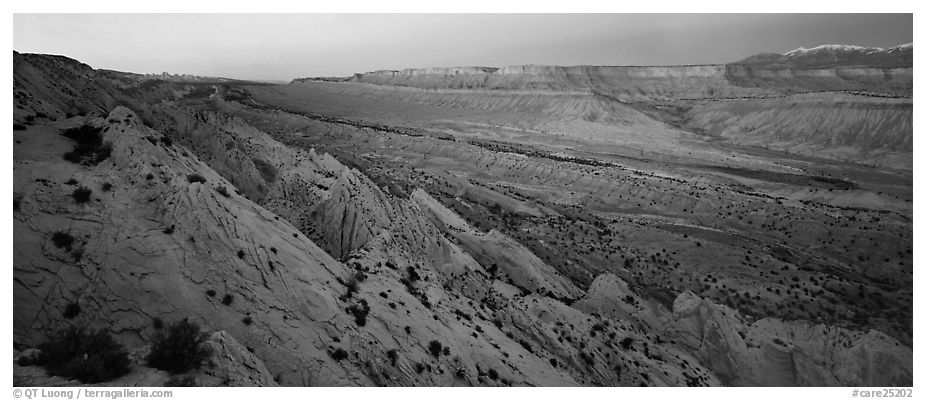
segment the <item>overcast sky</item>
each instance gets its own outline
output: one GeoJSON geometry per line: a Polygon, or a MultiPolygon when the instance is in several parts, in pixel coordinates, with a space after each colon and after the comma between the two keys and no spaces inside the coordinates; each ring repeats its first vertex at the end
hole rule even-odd
{"type": "Polygon", "coordinates": [[[497,14],[342,14],[336,15],[322,14],[14,14],[14,51],[59,54],[71,57],[95,67],[141,73],[171,72],[245,79],[284,80],[308,76],[346,76],[355,72],[436,66],[498,66],[532,64],[571,65],[660,65],[721,63],[735,61],[760,52],[784,52],[801,46],[810,47],[822,44],[848,44],[883,47],[913,42],[913,14],[497,14]]]}

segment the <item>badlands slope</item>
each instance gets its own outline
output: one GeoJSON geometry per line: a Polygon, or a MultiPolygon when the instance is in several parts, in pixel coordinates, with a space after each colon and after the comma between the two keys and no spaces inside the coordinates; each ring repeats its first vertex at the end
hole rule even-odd
{"type": "MultiPolygon", "coordinates": [[[[14,118],[26,129],[14,131],[14,349],[25,355],[56,331],[74,325],[107,330],[142,360],[156,330],[153,319],[172,321],[187,318],[203,326],[217,352],[192,374],[200,385],[447,386],[699,385],[910,385],[912,381],[912,192],[904,169],[879,171],[860,164],[814,159],[733,141],[735,121],[714,117],[701,121],[685,115],[703,104],[625,103],[608,94],[562,93],[552,86],[534,92],[475,89],[426,90],[360,82],[307,82],[275,86],[227,82],[171,82],[98,70],[62,57],[14,54],[14,118]],[[113,152],[96,166],[75,164],[61,157],[75,145],[60,130],[83,125],[99,127],[113,152]],[[51,237],[60,230],[76,238],[71,247],[57,247],[51,237]],[[93,190],[89,202],[77,203],[70,195],[79,185],[93,190]],[[725,132],[719,135],[694,132],[688,124],[725,132]],[[69,303],[81,306],[78,315],[64,316],[69,303]]],[[[136,360],[131,374],[112,384],[162,385],[171,377],[136,360]]],[[[61,384],[39,368],[15,366],[14,377],[25,384],[61,384]]]]}

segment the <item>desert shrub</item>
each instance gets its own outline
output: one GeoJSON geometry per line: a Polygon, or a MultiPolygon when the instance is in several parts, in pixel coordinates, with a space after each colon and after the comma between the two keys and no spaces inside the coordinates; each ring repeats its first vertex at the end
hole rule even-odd
{"type": "Polygon", "coordinates": [[[196,387],[196,379],[192,376],[186,376],[182,377],[178,376],[173,376],[165,382],[164,387],[196,387]]]}
{"type": "Polygon", "coordinates": [[[593,355],[584,351],[580,352],[580,358],[582,358],[583,362],[588,365],[594,365],[595,361],[593,355]]]}
{"type": "Polygon", "coordinates": [[[626,338],[625,338],[620,341],[620,345],[625,349],[630,349],[633,343],[633,339],[629,337],[628,337],[626,338]]]}
{"type": "Polygon", "coordinates": [[[357,305],[352,305],[347,307],[347,311],[354,316],[355,321],[358,326],[365,326],[367,317],[370,311],[370,308],[366,300],[361,299],[357,305]]]}
{"type": "Polygon", "coordinates": [[[414,282],[420,280],[420,276],[417,272],[414,267],[410,266],[408,267],[407,268],[408,278],[410,282],[414,282]]]}
{"type": "Polygon", "coordinates": [[[237,255],[239,259],[243,259],[245,255],[245,253],[244,251],[239,249],[237,252],[237,255]]]}
{"type": "Polygon", "coordinates": [[[346,290],[345,294],[341,296],[341,300],[343,301],[352,297],[354,293],[358,291],[358,282],[355,277],[350,277],[344,284],[347,290],[346,290]]]}
{"type": "Polygon", "coordinates": [[[27,365],[33,364],[44,367],[49,374],[77,380],[86,383],[96,383],[109,381],[124,375],[130,371],[130,362],[125,348],[108,334],[101,331],[86,331],[73,327],[56,334],[47,342],[39,346],[39,352],[34,356],[28,359],[20,359],[20,363],[27,365]]]}
{"type": "Polygon", "coordinates": [[[498,380],[499,376],[497,371],[492,368],[491,367],[488,371],[488,377],[493,380],[498,380]]]}
{"type": "Polygon", "coordinates": [[[431,354],[433,357],[438,358],[442,352],[443,346],[438,340],[433,340],[431,341],[430,341],[428,346],[428,350],[431,354]]]}
{"type": "Polygon", "coordinates": [[[21,204],[23,197],[21,194],[18,194],[14,193],[14,211],[19,211],[21,207],[21,204]]]}
{"type": "Polygon", "coordinates": [[[417,374],[421,374],[425,369],[425,365],[421,363],[416,363],[414,367],[417,374]]]}
{"type": "Polygon", "coordinates": [[[331,357],[336,361],[340,361],[347,358],[348,357],[348,353],[344,350],[340,348],[336,348],[331,354],[331,357]]]}
{"type": "Polygon", "coordinates": [[[206,291],[206,294],[210,297],[214,297],[216,295],[216,291],[214,289],[210,289],[206,291]]]}
{"type": "Polygon", "coordinates": [[[71,162],[86,165],[96,165],[110,156],[111,150],[111,145],[102,141],[101,128],[88,125],[83,125],[79,127],[66,129],[62,135],[71,139],[77,143],[73,150],[64,154],[64,158],[71,162]]]}
{"type": "Polygon", "coordinates": [[[58,248],[64,248],[68,250],[71,250],[74,240],[73,236],[66,232],[62,231],[58,231],[53,234],[51,239],[54,245],[58,248]]]}
{"type": "Polygon", "coordinates": [[[91,189],[82,186],[76,189],[72,192],[72,196],[78,204],[85,203],[89,201],[92,193],[91,189]]]}
{"type": "Polygon", "coordinates": [[[113,184],[109,183],[110,182],[106,182],[102,184],[101,189],[102,191],[106,192],[110,191],[113,187],[113,184]]]}
{"type": "Polygon", "coordinates": [[[166,136],[162,136],[160,140],[162,144],[168,147],[170,147],[172,144],[172,139],[166,136]]]}
{"type": "Polygon", "coordinates": [[[247,316],[243,318],[242,321],[245,325],[252,325],[253,323],[253,319],[249,316],[247,316]]]}
{"type": "Polygon", "coordinates": [[[69,180],[64,183],[67,185],[76,185],[80,183],[74,178],[70,178],[69,180]]]}
{"type": "Polygon", "coordinates": [[[175,225],[171,225],[171,226],[166,228],[162,231],[164,234],[171,235],[175,230],[175,225]]]}
{"type": "Polygon", "coordinates": [[[152,325],[156,330],[160,330],[164,328],[164,323],[162,319],[158,317],[156,317],[152,319],[152,325]]]}
{"type": "Polygon", "coordinates": [[[22,124],[13,123],[13,130],[15,131],[19,131],[26,130],[26,126],[22,124]]]}
{"type": "Polygon", "coordinates": [[[80,306],[76,302],[72,302],[67,304],[63,313],[63,316],[68,319],[72,319],[78,315],[81,310],[80,306]]]}
{"type": "Polygon", "coordinates": [[[234,297],[232,294],[227,294],[223,297],[222,301],[222,304],[227,305],[231,305],[233,301],[234,297]]]}
{"type": "Polygon", "coordinates": [[[149,366],[175,374],[183,373],[196,367],[209,356],[208,348],[204,344],[206,337],[200,330],[200,326],[185,319],[169,325],[164,329],[157,332],[154,338],[154,342],[147,360],[149,366]]]}
{"type": "Polygon", "coordinates": [[[196,173],[191,174],[187,175],[187,179],[189,183],[205,183],[206,179],[201,175],[196,173]]]}
{"type": "Polygon", "coordinates": [[[220,186],[215,189],[220,195],[227,198],[231,196],[230,195],[226,188],[224,186],[220,186]]]}
{"type": "Polygon", "coordinates": [[[396,349],[392,349],[388,351],[387,352],[387,356],[390,361],[391,365],[394,366],[396,365],[398,358],[398,350],[396,349]]]}
{"type": "Polygon", "coordinates": [[[146,180],[150,180],[154,179],[154,175],[152,173],[148,173],[146,176],[146,180]]]}

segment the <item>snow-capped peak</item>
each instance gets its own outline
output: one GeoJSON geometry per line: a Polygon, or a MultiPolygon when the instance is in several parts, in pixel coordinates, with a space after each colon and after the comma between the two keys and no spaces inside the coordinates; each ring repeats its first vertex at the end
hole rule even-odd
{"type": "Polygon", "coordinates": [[[891,47],[887,49],[879,47],[867,47],[851,45],[834,44],[822,45],[814,47],[809,49],[802,47],[784,53],[785,56],[793,56],[802,55],[824,51],[843,52],[860,52],[868,54],[874,53],[895,51],[912,49],[913,43],[909,43],[891,47]]]}
{"type": "Polygon", "coordinates": [[[887,49],[888,52],[897,51],[903,51],[912,50],[913,48],[913,43],[911,42],[912,43],[903,44],[891,47],[887,49]]]}
{"type": "Polygon", "coordinates": [[[883,51],[883,48],[873,47],[866,47],[850,45],[831,44],[829,45],[821,45],[809,49],[802,47],[792,50],[784,54],[785,56],[800,55],[817,52],[824,51],[867,51],[865,52],[883,51]]]}

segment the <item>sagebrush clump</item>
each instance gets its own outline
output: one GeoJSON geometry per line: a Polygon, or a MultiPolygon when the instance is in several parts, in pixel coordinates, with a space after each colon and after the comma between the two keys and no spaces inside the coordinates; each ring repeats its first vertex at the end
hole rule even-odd
{"type": "Polygon", "coordinates": [[[101,133],[101,128],[88,125],[81,126],[64,130],[62,135],[71,139],[77,143],[73,150],[64,154],[64,159],[74,163],[90,166],[96,165],[109,157],[112,149],[110,144],[104,142],[101,133]]]}
{"type": "Polygon", "coordinates": [[[70,251],[75,240],[73,236],[67,232],[61,231],[57,231],[52,234],[51,239],[56,248],[63,248],[70,251]]]}
{"type": "Polygon", "coordinates": [[[112,338],[109,334],[102,331],[87,331],[75,327],[71,327],[51,337],[49,341],[39,346],[39,352],[32,357],[18,359],[21,365],[38,365],[44,367],[49,374],[77,380],[84,383],[97,383],[110,381],[126,374],[131,370],[128,354],[124,347],[112,338]]]}
{"type": "Polygon", "coordinates": [[[92,191],[90,188],[84,187],[83,186],[76,189],[72,192],[72,196],[75,201],[79,204],[85,203],[89,201],[91,197],[92,191]]]}
{"type": "Polygon", "coordinates": [[[147,361],[149,366],[166,371],[172,374],[178,374],[186,372],[199,366],[209,355],[209,350],[204,344],[207,336],[200,332],[200,326],[185,319],[169,325],[165,329],[157,331],[147,361]]]}
{"type": "Polygon", "coordinates": [[[195,173],[187,175],[187,181],[190,183],[204,183],[207,181],[206,178],[199,174],[195,173]]]}

